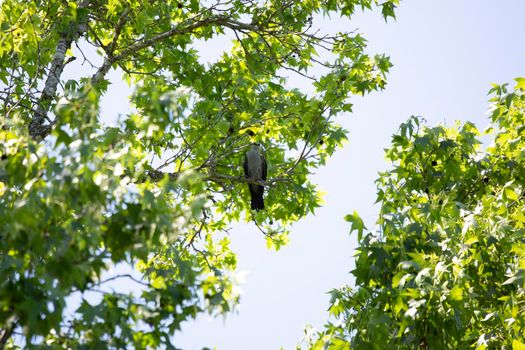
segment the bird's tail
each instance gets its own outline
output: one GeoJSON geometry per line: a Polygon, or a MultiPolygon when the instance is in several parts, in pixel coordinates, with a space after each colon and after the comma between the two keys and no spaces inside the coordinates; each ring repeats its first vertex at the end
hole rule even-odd
{"type": "Polygon", "coordinates": [[[251,209],[256,211],[264,209],[265,207],[262,192],[261,194],[253,195],[252,194],[251,201],[251,209]]]}

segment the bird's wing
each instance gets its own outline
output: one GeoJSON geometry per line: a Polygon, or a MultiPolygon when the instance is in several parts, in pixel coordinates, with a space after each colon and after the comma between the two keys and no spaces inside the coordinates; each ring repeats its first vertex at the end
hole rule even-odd
{"type": "Polygon", "coordinates": [[[262,169],[262,178],[265,182],[267,178],[267,164],[265,156],[262,154],[261,153],[262,169]]]}
{"type": "Polygon", "coordinates": [[[247,177],[249,177],[248,159],[247,155],[245,155],[244,160],[243,166],[245,175],[247,177]]]}

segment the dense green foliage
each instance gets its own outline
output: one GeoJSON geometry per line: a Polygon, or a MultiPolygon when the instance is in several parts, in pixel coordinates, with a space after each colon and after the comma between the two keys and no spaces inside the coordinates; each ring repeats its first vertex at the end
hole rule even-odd
{"type": "Polygon", "coordinates": [[[213,1],[181,0],[148,1],[82,0],[3,0],[0,11],[0,348],[14,346],[14,335],[19,335],[19,344],[48,348],[173,348],[169,338],[182,322],[201,312],[225,313],[237,303],[234,273],[237,258],[229,248],[228,229],[235,220],[254,220],[275,248],[286,242],[286,226],[319,207],[319,195],[307,175],[324,163],[345,138],[345,132],[334,120],[335,115],[351,110],[349,96],[383,88],[390,64],[387,57],[366,55],[364,38],[356,33],[319,33],[316,21],[325,14],[350,18],[355,10],[379,6],[385,18],[392,16],[397,0],[213,1]],[[265,211],[250,213],[246,182],[240,164],[249,144],[255,140],[264,146],[269,165],[265,211]],[[124,72],[124,79],[135,88],[130,100],[136,111],[122,117],[117,126],[105,127],[100,107],[101,96],[114,86],[105,77],[110,70],[117,68],[124,72]],[[234,45],[215,62],[203,65],[194,44],[218,37],[234,45]],[[298,75],[312,86],[313,93],[287,88],[287,76],[298,75]],[[85,60],[83,71],[70,72],[75,78],[64,82],[62,74],[74,59],[85,60]],[[118,264],[128,264],[142,273],[118,274],[107,272],[118,264]],[[82,52],[97,52],[100,62],[90,62],[82,52]],[[122,279],[137,287],[122,290],[122,279]],[[73,311],[67,303],[80,302],[73,311]]]}
{"type": "Polygon", "coordinates": [[[307,343],[310,349],[383,349],[386,343],[390,349],[525,349],[525,79],[520,78],[514,92],[508,92],[506,86],[495,86],[491,91],[494,95],[490,127],[487,131],[493,142],[481,151],[478,131],[472,123],[458,124],[454,127],[425,127],[420,118],[413,118],[401,126],[385,156],[394,164],[392,169],[379,175],[377,201],[381,204],[377,232],[366,233],[362,221],[356,213],[346,217],[358,235],[359,245],[356,255],[356,266],[352,273],[355,278],[355,288],[347,286],[332,291],[330,312],[336,320],[327,324],[324,331],[311,337],[307,343]]]}

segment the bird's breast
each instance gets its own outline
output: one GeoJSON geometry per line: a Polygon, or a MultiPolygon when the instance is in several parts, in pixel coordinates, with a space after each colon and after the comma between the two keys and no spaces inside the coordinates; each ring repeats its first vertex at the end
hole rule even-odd
{"type": "Polygon", "coordinates": [[[261,156],[259,152],[255,150],[251,150],[247,152],[248,170],[248,172],[250,177],[258,179],[262,177],[262,160],[261,156]]]}

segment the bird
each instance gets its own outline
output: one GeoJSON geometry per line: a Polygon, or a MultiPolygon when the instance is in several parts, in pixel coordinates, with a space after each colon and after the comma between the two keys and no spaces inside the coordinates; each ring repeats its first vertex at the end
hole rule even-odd
{"type": "MultiPolygon", "coordinates": [[[[261,148],[258,143],[253,143],[245,155],[244,164],[244,171],[247,179],[261,181],[266,181],[267,177],[267,165],[266,160],[262,152],[261,148]]],[[[265,208],[263,196],[264,191],[264,187],[263,185],[248,183],[251,197],[251,209],[258,211],[265,208]]]]}

